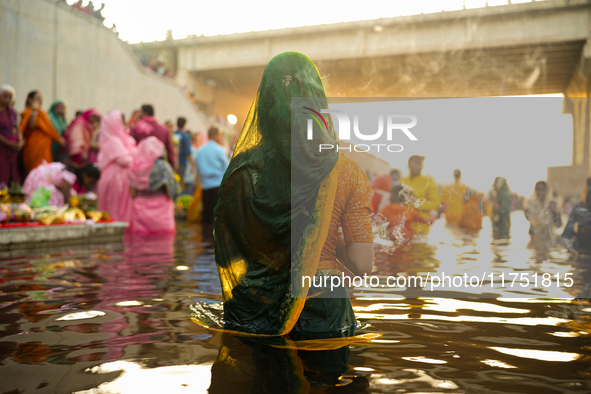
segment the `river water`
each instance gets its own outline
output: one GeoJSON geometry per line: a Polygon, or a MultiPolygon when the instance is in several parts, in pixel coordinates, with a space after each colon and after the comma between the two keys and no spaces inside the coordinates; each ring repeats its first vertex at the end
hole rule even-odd
{"type": "Polygon", "coordinates": [[[535,249],[528,246],[527,223],[519,211],[513,214],[511,242],[491,242],[490,222],[486,221],[480,234],[466,234],[445,228],[441,219],[434,224],[428,241],[397,252],[378,249],[375,274],[383,285],[388,277],[462,275],[472,276],[491,275],[495,284],[488,287],[418,288],[357,287],[351,290],[361,333],[383,333],[381,339],[332,350],[308,351],[280,348],[202,328],[189,319],[189,306],[199,300],[219,301],[221,291],[213,254],[211,229],[180,224],[175,237],[137,238],[114,244],[5,253],[0,256],[0,393],[13,393],[227,393],[341,392],[346,393],[394,392],[465,393],[591,393],[591,293],[591,261],[575,257],[558,247],[535,249]],[[523,287],[512,273],[525,274],[531,281],[538,272],[539,285],[523,287]],[[498,281],[505,272],[504,288],[498,281]]]}

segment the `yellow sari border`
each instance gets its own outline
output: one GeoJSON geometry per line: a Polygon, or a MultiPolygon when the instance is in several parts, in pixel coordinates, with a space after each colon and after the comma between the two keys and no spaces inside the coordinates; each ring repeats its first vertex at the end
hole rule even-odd
{"type": "MultiPolygon", "coordinates": [[[[330,173],[321,183],[313,214],[317,216],[319,220],[312,228],[307,229],[307,232],[302,239],[303,243],[302,261],[303,269],[298,275],[303,276],[310,276],[315,274],[320,260],[321,253],[327,237],[330,226],[338,182],[339,173],[342,160],[339,155],[337,162],[330,173]]],[[[297,287],[302,291],[292,295],[294,302],[290,315],[286,321],[279,335],[284,335],[290,332],[295,325],[304,307],[309,289],[309,286],[297,287]]]]}

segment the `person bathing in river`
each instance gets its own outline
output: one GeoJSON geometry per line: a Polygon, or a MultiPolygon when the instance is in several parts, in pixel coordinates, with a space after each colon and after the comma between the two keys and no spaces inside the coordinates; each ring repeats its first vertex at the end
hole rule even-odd
{"type": "Polygon", "coordinates": [[[220,187],[215,214],[214,251],[223,291],[224,329],[257,335],[277,336],[289,334],[292,339],[300,337],[346,337],[354,334],[356,326],[355,317],[346,287],[336,288],[337,298],[308,297],[319,292],[303,280],[304,276],[340,276],[337,260],[356,275],[371,273],[374,255],[371,221],[371,188],[367,176],[357,163],[343,154],[318,152],[318,142],[337,143],[332,123],[327,129],[314,128],[314,140],[306,140],[306,116],[295,112],[292,119],[292,97],[307,97],[314,109],[327,108],[327,101],[322,80],[314,63],[305,55],[295,52],[285,52],[274,57],[267,65],[257,94],[220,187]],[[291,149],[294,143],[302,149],[291,149]],[[292,175],[299,181],[292,184],[292,175]],[[296,285],[292,286],[292,274],[296,285]]]}
{"type": "Polygon", "coordinates": [[[545,181],[538,181],[535,186],[534,194],[526,201],[524,212],[526,217],[530,223],[529,233],[532,238],[532,242],[537,243],[552,243],[554,239],[554,226],[561,227],[562,223],[559,209],[556,202],[552,199],[552,195],[545,181]]]}
{"type": "MultiPolygon", "coordinates": [[[[410,192],[414,199],[409,199],[406,203],[414,206],[424,219],[429,219],[431,223],[436,220],[441,205],[438,190],[435,182],[431,177],[422,175],[423,164],[425,156],[413,155],[408,160],[409,176],[401,180],[401,184],[405,185],[410,188],[410,192]]],[[[429,231],[429,225],[416,222],[412,225],[414,234],[427,235],[429,231]]]]}
{"type": "Polygon", "coordinates": [[[394,243],[397,248],[408,245],[414,236],[412,227],[413,223],[421,223],[430,225],[431,221],[425,218],[417,211],[410,206],[405,204],[404,191],[404,186],[398,185],[392,188],[390,192],[390,205],[387,205],[380,213],[386,218],[389,223],[388,228],[388,234],[390,238],[394,243]]]}
{"type": "Polygon", "coordinates": [[[180,190],[175,178],[175,174],[171,165],[163,159],[165,148],[163,143],[153,135],[141,140],[137,148],[137,152],[130,166],[131,194],[132,198],[131,229],[134,233],[142,235],[157,234],[175,234],[174,210],[174,201],[180,190]]]}

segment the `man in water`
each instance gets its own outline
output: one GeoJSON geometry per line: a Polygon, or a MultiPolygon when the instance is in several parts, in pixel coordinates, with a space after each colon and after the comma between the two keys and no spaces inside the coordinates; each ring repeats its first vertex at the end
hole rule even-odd
{"type": "MultiPolygon", "coordinates": [[[[414,208],[420,213],[422,217],[431,221],[435,220],[438,214],[440,207],[440,200],[437,187],[435,181],[430,177],[425,176],[421,174],[425,157],[417,155],[413,155],[408,159],[409,176],[401,180],[402,185],[408,187],[413,197],[406,203],[414,208]]],[[[429,231],[429,225],[417,222],[413,224],[413,233],[419,235],[427,235],[429,231]]]]}

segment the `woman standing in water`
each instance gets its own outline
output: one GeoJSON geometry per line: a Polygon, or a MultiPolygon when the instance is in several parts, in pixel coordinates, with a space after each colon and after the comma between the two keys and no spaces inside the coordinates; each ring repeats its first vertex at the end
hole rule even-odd
{"type": "Polygon", "coordinates": [[[300,52],[286,52],[274,57],[266,67],[257,95],[253,103],[219,190],[214,232],[215,256],[222,284],[224,304],[224,329],[257,335],[274,336],[289,334],[294,340],[294,334],[303,337],[344,337],[354,335],[356,322],[347,290],[342,286],[331,296],[339,298],[310,298],[313,289],[302,277],[340,275],[336,258],[357,276],[371,272],[373,265],[373,241],[370,216],[371,210],[371,187],[366,175],[355,161],[334,151],[318,153],[318,143],[336,143],[332,123],[321,128],[314,125],[314,140],[306,140],[306,123],[310,115],[302,114],[303,108],[292,108],[292,97],[306,97],[307,107],[317,111],[328,106],[322,81],[313,62],[300,52]]]}
{"type": "Polygon", "coordinates": [[[582,202],[573,209],[569,216],[569,218],[562,235],[562,239],[566,246],[576,251],[580,254],[591,254],[591,176],[586,181],[586,190],[582,197],[582,202]]]}
{"type": "Polygon", "coordinates": [[[156,234],[175,234],[174,208],[174,200],[178,193],[178,185],[176,181],[174,171],[168,162],[163,160],[164,144],[155,137],[151,136],[140,141],[136,155],[130,167],[130,178],[132,190],[132,198],[131,229],[137,234],[143,235],[156,234]]]}
{"type": "Polygon", "coordinates": [[[534,194],[526,201],[524,212],[530,224],[529,233],[532,237],[532,241],[547,243],[554,240],[553,227],[555,225],[559,227],[562,225],[559,208],[556,203],[552,198],[552,193],[550,193],[546,181],[538,181],[535,186],[534,194]]]}
{"type": "Polygon", "coordinates": [[[126,129],[122,113],[118,110],[109,113],[101,119],[100,137],[98,142],[100,146],[97,164],[101,170],[102,176],[97,189],[99,209],[109,212],[110,216],[116,220],[129,222],[131,218],[132,204],[130,185],[130,166],[137,152],[136,142],[129,134],[128,129],[126,129]]]}
{"type": "Polygon", "coordinates": [[[492,187],[488,195],[488,199],[492,207],[492,214],[491,219],[494,239],[506,239],[510,238],[510,232],[511,194],[506,179],[502,177],[496,177],[492,187]]]}

